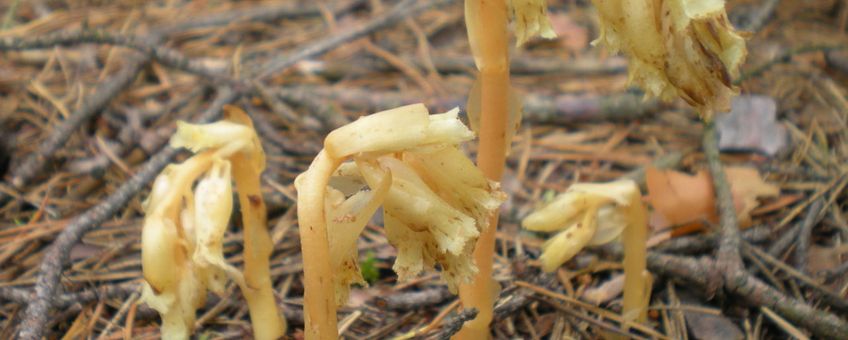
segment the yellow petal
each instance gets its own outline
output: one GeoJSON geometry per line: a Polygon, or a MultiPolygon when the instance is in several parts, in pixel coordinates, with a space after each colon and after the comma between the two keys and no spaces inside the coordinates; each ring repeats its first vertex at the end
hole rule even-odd
{"type": "Polygon", "coordinates": [[[587,196],[578,192],[568,191],[557,196],[547,205],[533,212],[521,221],[523,228],[534,231],[538,231],[549,232],[563,229],[577,222],[589,207],[589,201],[587,196]]]}
{"type": "Polygon", "coordinates": [[[575,224],[554,236],[543,244],[543,252],[540,258],[542,265],[542,269],[546,272],[552,272],[569,260],[586,246],[592,238],[597,228],[596,215],[591,207],[588,212],[584,214],[581,222],[575,224]]]}
{"type": "MultiPolygon", "coordinates": [[[[334,282],[336,290],[336,304],[340,306],[347,302],[349,293],[349,286],[354,283],[365,284],[358,263],[358,251],[356,242],[368,222],[382,203],[387,195],[392,181],[391,174],[387,172],[380,181],[378,186],[368,191],[361,191],[346,199],[342,195],[341,200],[335,199],[336,202],[329,202],[326,211],[327,215],[331,263],[334,269],[334,282]]],[[[327,196],[338,196],[341,192],[333,189],[329,189],[335,194],[327,196]]],[[[334,199],[329,197],[328,201],[334,199]]]]}
{"type": "Polygon", "coordinates": [[[175,148],[185,147],[196,153],[202,150],[220,148],[219,156],[226,157],[245,148],[252,146],[253,140],[255,133],[251,128],[237,123],[226,121],[220,121],[208,124],[194,124],[178,121],[177,124],[177,131],[172,137],[169,145],[175,148]]]}
{"type": "Polygon", "coordinates": [[[725,12],[723,0],[707,0],[701,1],[679,0],[658,1],[648,0],[625,0],[605,1],[595,0],[601,23],[601,35],[596,41],[604,44],[614,51],[621,51],[630,57],[629,80],[644,89],[647,94],[668,100],[674,97],[680,97],[695,108],[708,120],[713,112],[725,112],[729,110],[730,98],[738,92],[730,80],[738,75],[738,68],[747,55],[744,39],[732,27],[725,12]]]}
{"type": "Polygon", "coordinates": [[[516,46],[520,46],[533,37],[537,35],[547,39],[551,39],[556,38],[556,34],[553,29],[547,14],[547,2],[544,0],[510,0],[509,3],[512,16],[512,20],[515,26],[516,42],[516,46]]]}

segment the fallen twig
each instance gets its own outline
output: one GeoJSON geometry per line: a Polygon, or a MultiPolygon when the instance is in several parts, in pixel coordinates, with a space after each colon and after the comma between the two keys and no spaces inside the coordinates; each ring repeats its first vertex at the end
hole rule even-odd
{"type": "MultiPolygon", "coordinates": [[[[818,337],[827,338],[840,338],[848,333],[848,322],[831,313],[813,308],[804,302],[787,296],[742,269],[736,271],[724,272],[724,278],[718,287],[739,298],[747,304],[755,306],[764,306],[770,308],[789,320],[802,326],[818,337]]],[[[702,287],[709,287],[713,285],[712,274],[719,269],[718,261],[704,257],[695,258],[682,256],[670,255],[649,251],[647,259],[649,270],[654,273],[684,280],[702,287]]],[[[620,258],[623,253],[620,245],[611,245],[596,249],[615,258],[620,258]]]]}
{"type": "Polygon", "coordinates": [[[210,69],[197,60],[190,59],[178,51],[158,44],[158,38],[162,35],[156,35],[154,39],[132,35],[116,34],[101,30],[85,30],[76,32],[62,32],[47,36],[32,38],[15,38],[0,40],[0,51],[52,48],[58,46],[65,46],[86,43],[92,43],[118,45],[134,49],[167,66],[201,76],[212,81],[217,85],[224,85],[239,86],[237,80],[228,76],[221,70],[210,69]]]}
{"type": "MultiPolygon", "coordinates": [[[[103,298],[109,298],[118,297],[125,298],[134,292],[139,291],[140,285],[136,282],[130,282],[98,287],[93,289],[76,292],[61,294],[56,297],[54,306],[57,308],[65,308],[77,303],[83,304],[103,298]]],[[[28,289],[12,287],[0,287],[0,299],[22,304],[26,304],[32,300],[34,292],[28,289]]]]}
{"type": "Polygon", "coordinates": [[[799,234],[802,229],[811,228],[814,224],[818,223],[819,218],[821,218],[821,212],[823,201],[820,199],[815,201],[810,205],[804,218],[793,227],[786,230],[781,235],[768,249],[768,254],[779,259],[782,253],[794,243],[799,240],[799,234]]]}
{"type": "MultiPolygon", "coordinates": [[[[718,270],[726,276],[731,273],[740,271],[744,269],[740,253],[740,239],[737,214],[734,204],[732,192],[721,162],[718,144],[718,132],[714,122],[707,122],[705,126],[702,144],[712,179],[713,187],[716,194],[716,203],[719,216],[720,229],[719,233],[720,237],[717,256],[718,270]]],[[[735,284],[730,281],[730,285],[735,284]]]]}
{"type": "Polygon", "coordinates": [[[377,30],[393,24],[400,21],[406,17],[430,8],[447,4],[453,2],[453,0],[433,0],[420,2],[413,0],[406,0],[396,5],[392,10],[385,14],[373,19],[366,24],[353,29],[348,30],[340,34],[331,36],[286,55],[279,59],[273,59],[260,66],[254,74],[256,74],[255,79],[260,80],[289,67],[293,65],[298,61],[307,58],[316,56],[326,52],[345,42],[348,42],[360,38],[377,30]]]}
{"type": "Polygon", "coordinates": [[[806,272],[807,259],[813,228],[818,222],[819,218],[823,216],[822,209],[824,204],[822,199],[817,199],[810,207],[803,220],[797,240],[797,245],[794,252],[794,264],[796,269],[803,273],[806,272]]]}
{"type": "Polygon", "coordinates": [[[428,338],[433,339],[445,340],[449,339],[461,329],[464,323],[474,319],[477,315],[478,311],[475,309],[466,309],[451,317],[445,319],[440,332],[428,338]]]}
{"type": "MultiPolygon", "coordinates": [[[[127,66],[109,80],[99,85],[92,95],[87,97],[81,107],[73,112],[71,116],[60,124],[40,145],[36,151],[31,154],[18,166],[11,171],[10,183],[15,189],[20,190],[33,179],[42,172],[48,160],[52,159],[55,152],[65,145],[72,133],[101,110],[116,96],[133,81],[138,73],[149,59],[144,57],[131,58],[127,66]]],[[[0,192],[0,206],[11,196],[0,192]]]]}

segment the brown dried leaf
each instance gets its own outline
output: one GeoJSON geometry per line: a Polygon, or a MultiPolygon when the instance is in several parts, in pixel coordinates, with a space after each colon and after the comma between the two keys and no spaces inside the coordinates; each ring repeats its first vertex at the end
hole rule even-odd
{"type": "MultiPolygon", "coordinates": [[[[654,213],[660,215],[651,217],[653,229],[660,229],[694,222],[707,221],[716,222],[715,197],[710,176],[706,171],[702,171],[693,176],[681,172],[670,170],[661,171],[651,167],[646,172],[646,179],[649,196],[648,200],[654,208],[654,213]]],[[[738,219],[743,227],[751,224],[751,211],[759,205],[758,199],[764,197],[774,197],[779,195],[779,187],[764,181],[757,169],[744,167],[726,167],[725,170],[733,196],[738,219]]]]}

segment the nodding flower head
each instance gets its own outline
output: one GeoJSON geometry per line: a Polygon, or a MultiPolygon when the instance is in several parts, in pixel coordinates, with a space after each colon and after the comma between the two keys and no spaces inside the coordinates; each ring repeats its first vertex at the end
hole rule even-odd
{"type": "Polygon", "coordinates": [[[657,1],[647,0],[594,0],[601,21],[601,35],[594,43],[600,43],[615,51],[621,51],[630,58],[629,81],[638,85],[649,95],[669,100],[678,96],[695,108],[708,120],[713,113],[730,111],[730,98],[738,92],[732,84],[732,79],[738,76],[738,69],[747,55],[744,38],[734,30],[727,17],[724,6],[724,0],[702,0],[698,1],[678,0],[657,1]]]}
{"type": "Polygon", "coordinates": [[[528,215],[522,222],[523,227],[527,230],[557,233],[543,244],[543,252],[540,258],[544,270],[549,272],[554,270],[570,259],[586,246],[604,244],[617,239],[628,225],[638,221],[631,221],[631,212],[634,204],[641,207],[641,196],[637,185],[633,181],[625,180],[608,183],[598,184],[593,183],[575,184],[544,207],[528,215]]]}

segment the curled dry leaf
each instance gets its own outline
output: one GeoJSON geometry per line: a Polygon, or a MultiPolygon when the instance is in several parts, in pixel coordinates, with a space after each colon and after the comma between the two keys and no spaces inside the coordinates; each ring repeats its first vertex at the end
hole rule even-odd
{"type": "Polygon", "coordinates": [[[724,7],[724,0],[702,0],[698,1],[678,0],[657,1],[649,0],[594,0],[601,21],[601,35],[594,43],[602,43],[613,51],[622,51],[630,58],[629,73],[629,82],[637,84],[649,95],[669,100],[678,96],[698,110],[705,119],[709,119],[713,113],[730,111],[730,97],[738,93],[731,80],[738,75],[738,69],[747,54],[744,38],[734,30],[727,17],[724,7]]]}
{"type": "MultiPolygon", "coordinates": [[[[672,170],[660,170],[651,167],[646,170],[646,179],[649,196],[649,201],[657,217],[652,219],[653,228],[658,229],[704,221],[717,222],[717,216],[713,186],[709,175],[705,170],[692,175],[672,170]]],[[[738,218],[742,226],[748,226],[751,222],[751,213],[759,204],[759,198],[774,197],[779,196],[780,190],[776,185],[765,182],[757,170],[753,168],[741,167],[726,167],[725,171],[730,185],[738,218]]]]}

